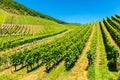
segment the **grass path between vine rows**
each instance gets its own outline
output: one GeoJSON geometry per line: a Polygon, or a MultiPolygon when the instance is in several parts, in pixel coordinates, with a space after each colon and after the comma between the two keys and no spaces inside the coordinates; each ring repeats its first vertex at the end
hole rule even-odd
{"type": "Polygon", "coordinates": [[[92,37],[93,39],[93,35],[95,30],[95,24],[94,24],[92,32],[83,50],[78,60],[75,65],[71,70],[71,72],[67,80],[72,80],[70,79],[75,80],[88,80],[87,77],[87,71],[86,70],[88,65],[87,52],[90,48],[92,37]]]}
{"type": "Polygon", "coordinates": [[[44,42],[52,40],[52,39],[60,37],[69,32],[73,30],[71,29],[68,30],[62,33],[52,36],[48,37],[35,41],[32,41],[34,42],[24,44],[17,47],[11,48],[5,51],[1,51],[0,54],[9,53],[13,52],[24,49],[25,48],[26,48],[37,45],[44,43],[44,42]]]}

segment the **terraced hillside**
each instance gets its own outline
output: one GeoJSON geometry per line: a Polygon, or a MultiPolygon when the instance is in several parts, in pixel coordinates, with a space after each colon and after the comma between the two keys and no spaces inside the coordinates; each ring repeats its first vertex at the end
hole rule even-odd
{"type": "Polygon", "coordinates": [[[119,80],[120,78],[120,15],[118,14],[115,15],[111,17],[108,17],[98,22],[99,21],[83,24],[62,24],[55,22],[57,21],[41,18],[36,16],[24,15],[13,14],[5,11],[6,10],[0,10],[0,80],[119,80]]]}

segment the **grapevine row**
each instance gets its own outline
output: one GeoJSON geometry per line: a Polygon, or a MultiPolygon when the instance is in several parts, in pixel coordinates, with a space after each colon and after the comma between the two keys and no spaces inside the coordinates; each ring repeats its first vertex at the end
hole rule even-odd
{"type": "Polygon", "coordinates": [[[120,23],[120,19],[116,18],[118,17],[112,16],[112,18],[111,16],[112,20],[116,21],[119,25],[120,23]]]}
{"type": "MultiPolygon", "coordinates": [[[[42,61],[43,64],[44,62],[46,69],[46,71],[49,71],[51,67],[52,68],[55,65],[65,57],[70,57],[66,55],[65,54],[66,50],[69,50],[71,45],[72,47],[74,43],[69,35],[75,35],[73,31],[71,32],[70,33],[66,35],[65,39],[61,38],[62,39],[58,39],[50,43],[48,43],[32,48],[25,49],[24,51],[20,51],[10,54],[9,58],[12,65],[13,67],[14,65],[16,71],[16,66],[19,65],[26,66],[28,71],[28,67],[31,67],[32,70],[33,65],[38,64],[38,66],[41,61],[42,61]]],[[[92,27],[89,28],[88,26],[86,27],[82,30],[81,31],[80,33],[80,30],[78,34],[81,34],[81,35],[78,36],[82,36],[83,35],[83,39],[82,37],[80,37],[81,40],[79,41],[78,39],[77,43],[82,42],[79,44],[79,48],[77,48],[82,50],[92,30],[92,27]],[[81,33],[85,33],[84,35],[82,34],[81,33]]],[[[71,36],[75,39],[75,37],[76,37],[76,41],[78,37],[75,36],[71,36]]],[[[74,61],[77,59],[73,60],[74,61]]],[[[74,55],[73,57],[75,57],[74,55]]]]}
{"type": "Polygon", "coordinates": [[[67,70],[71,69],[74,65],[82,51],[85,45],[85,44],[87,41],[92,31],[92,27],[91,26],[87,32],[85,31],[84,31],[80,33],[84,34],[82,38],[81,34],[80,36],[76,36],[73,41],[74,41],[72,46],[69,47],[65,53],[65,65],[67,70]]]}
{"type": "Polygon", "coordinates": [[[87,57],[89,62],[88,65],[88,77],[90,80],[94,80],[95,78],[95,60],[96,56],[97,42],[98,41],[97,38],[98,40],[97,35],[98,37],[97,31],[95,26],[95,31],[93,35],[94,35],[91,41],[91,43],[89,51],[87,53],[87,57]]]}
{"type": "Polygon", "coordinates": [[[103,25],[101,21],[100,23],[100,26],[102,31],[104,42],[107,54],[107,58],[109,61],[109,63],[113,63],[113,65],[114,63],[113,68],[116,68],[117,71],[117,65],[120,64],[120,63],[116,62],[119,61],[120,61],[120,60],[116,60],[119,59],[119,56],[116,55],[120,55],[119,47],[115,45],[113,45],[108,36],[108,35],[104,29],[104,23],[103,25]]]}
{"type": "Polygon", "coordinates": [[[23,38],[25,39],[15,40],[17,41],[12,41],[6,42],[8,41],[3,42],[5,41],[1,42],[0,47],[1,45],[0,50],[4,50],[15,47],[21,45],[22,45],[26,43],[30,43],[34,41],[42,39],[48,37],[52,36],[65,32],[67,30],[61,30],[63,31],[56,32],[49,34],[38,35],[34,36],[28,36],[23,38]]]}
{"type": "Polygon", "coordinates": [[[120,25],[116,22],[111,19],[112,18],[107,17],[107,20],[111,26],[115,28],[119,33],[120,31],[120,25]]]}
{"type": "Polygon", "coordinates": [[[118,45],[120,48],[120,33],[113,28],[106,20],[103,20],[103,22],[110,33],[111,35],[118,45]]]}

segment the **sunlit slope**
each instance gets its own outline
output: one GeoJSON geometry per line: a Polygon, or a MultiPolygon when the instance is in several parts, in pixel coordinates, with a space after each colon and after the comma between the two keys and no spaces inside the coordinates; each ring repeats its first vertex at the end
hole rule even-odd
{"type": "Polygon", "coordinates": [[[1,11],[0,12],[0,25],[3,24],[4,18],[5,20],[6,13],[5,13],[1,11]]]}
{"type": "Polygon", "coordinates": [[[29,8],[24,5],[21,4],[17,2],[14,1],[16,0],[0,0],[0,8],[7,12],[9,12],[15,14],[24,15],[28,15],[41,18],[48,20],[51,20],[61,24],[68,24],[66,22],[56,19],[48,15],[44,14],[40,12],[38,12],[29,8]]]}
{"type": "Polygon", "coordinates": [[[68,29],[65,25],[61,24],[58,23],[53,21],[37,17],[28,16],[20,15],[13,14],[6,12],[2,10],[0,12],[0,18],[1,16],[0,21],[1,22],[0,29],[0,51],[1,51],[15,47],[17,47],[21,45],[23,45],[27,43],[31,43],[35,41],[40,40],[44,38],[45,38],[57,35],[58,34],[62,33],[68,30],[68,29]]]}
{"type": "Polygon", "coordinates": [[[1,16],[0,21],[1,26],[0,29],[0,34],[1,36],[16,35],[33,35],[40,34],[38,35],[43,34],[54,32],[56,32],[62,30],[66,29],[65,28],[64,25],[56,23],[56,22],[49,20],[48,20],[41,18],[29,16],[18,15],[5,12],[1,11],[0,12],[0,18],[1,16]]]}

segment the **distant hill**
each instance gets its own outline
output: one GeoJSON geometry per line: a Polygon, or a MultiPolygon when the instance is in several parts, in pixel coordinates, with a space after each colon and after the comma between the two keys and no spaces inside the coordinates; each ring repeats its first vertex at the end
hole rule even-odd
{"type": "Polygon", "coordinates": [[[0,0],[0,8],[8,12],[9,12],[20,15],[28,15],[32,16],[39,17],[50,20],[52,20],[61,24],[66,24],[66,22],[59,20],[56,19],[52,17],[41,13],[26,7],[26,6],[23,5],[14,1],[15,0],[0,0]]]}

